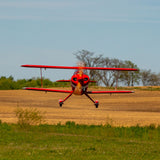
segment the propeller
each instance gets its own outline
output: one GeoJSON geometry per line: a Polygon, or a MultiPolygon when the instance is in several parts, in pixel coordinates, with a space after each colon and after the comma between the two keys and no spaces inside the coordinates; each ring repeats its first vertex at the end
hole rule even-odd
{"type": "Polygon", "coordinates": [[[83,69],[85,66],[84,62],[78,62],[77,65],[79,68],[79,74],[81,78],[83,75],[83,70],[85,69],[83,69]]]}

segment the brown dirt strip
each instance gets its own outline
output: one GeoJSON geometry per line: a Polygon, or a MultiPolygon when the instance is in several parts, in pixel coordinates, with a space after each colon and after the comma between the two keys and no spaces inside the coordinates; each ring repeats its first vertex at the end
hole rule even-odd
{"type": "Polygon", "coordinates": [[[14,110],[18,107],[35,107],[44,113],[46,122],[50,124],[56,124],[60,122],[63,124],[67,121],[74,121],[80,124],[102,124],[111,123],[117,126],[130,126],[139,124],[142,125],[148,125],[153,123],[160,126],[160,91],[136,91],[132,94],[124,94],[102,95],[91,95],[95,100],[99,100],[100,104],[97,110],[94,105],[87,97],[83,96],[73,96],[65,102],[62,108],[59,107],[58,100],[63,98],[69,94],[57,93],[48,93],[31,91],[19,90],[13,90],[11,91],[0,91],[0,118],[3,122],[16,123],[17,119],[15,116],[14,110]]]}

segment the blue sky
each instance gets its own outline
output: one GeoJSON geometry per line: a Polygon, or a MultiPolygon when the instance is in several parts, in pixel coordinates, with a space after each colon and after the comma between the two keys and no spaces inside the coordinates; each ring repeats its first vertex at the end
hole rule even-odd
{"type": "MultiPolygon", "coordinates": [[[[58,65],[76,66],[76,61],[75,56],[72,54],[83,49],[93,52],[98,55],[103,53],[104,57],[117,58],[123,60],[131,60],[142,69],[150,69],[154,72],[160,73],[160,0],[80,0],[16,0],[0,0],[0,76],[8,76],[13,75],[16,79],[36,77],[39,76],[39,69],[28,69],[19,67],[22,64],[35,64],[58,65]]],[[[68,78],[70,77],[73,71],[48,70],[43,74],[53,80],[68,78]]]]}

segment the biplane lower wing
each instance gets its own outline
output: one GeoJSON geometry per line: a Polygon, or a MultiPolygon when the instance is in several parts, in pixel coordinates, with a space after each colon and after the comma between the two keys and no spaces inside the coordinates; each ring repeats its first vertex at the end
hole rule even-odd
{"type": "Polygon", "coordinates": [[[62,90],[49,89],[45,88],[40,88],[28,87],[24,87],[26,88],[22,88],[26,90],[41,91],[50,92],[54,92],[67,93],[71,93],[74,91],[62,90]]]}
{"type": "MultiPolygon", "coordinates": [[[[38,91],[53,92],[67,93],[71,93],[74,91],[64,90],[57,90],[53,89],[41,88],[28,87],[24,87],[23,89],[28,90],[38,91]]],[[[134,91],[87,91],[87,94],[115,94],[118,93],[116,94],[123,93],[134,93],[134,91]]]]}
{"type": "Polygon", "coordinates": [[[113,94],[126,93],[134,93],[134,91],[119,91],[115,90],[117,91],[89,91],[86,93],[91,94],[113,94]]]}

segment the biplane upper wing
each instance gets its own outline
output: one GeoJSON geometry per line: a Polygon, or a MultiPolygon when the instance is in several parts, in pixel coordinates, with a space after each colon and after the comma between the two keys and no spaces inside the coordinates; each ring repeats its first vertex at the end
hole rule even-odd
{"type": "Polygon", "coordinates": [[[39,68],[50,69],[48,68],[53,69],[78,69],[76,70],[80,69],[93,70],[109,70],[124,71],[138,71],[138,69],[130,68],[110,68],[96,67],[78,67],[64,66],[56,66],[42,65],[32,65],[26,64],[28,65],[21,65],[21,67],[37,68],[39,68]]]}
{"type": "Polygon", "coordinates": [[[122,93],[134,93],[134,91],[122,91],[118,90],[120,91],[116,90],[114,91],[89,91],[86,93],[91,94],[114,94],[119,93],[117,94],[122,93]]]}
{"type": "Polygon", "coordinates": [[[28,87],[24,87],[26,88],[22,88],[26,90],[41,91],[50,92],[54,92],[67,93],[71,93],[74,91],[62,90],[49,89],[45,88],[40,88],[28,87]]]}

